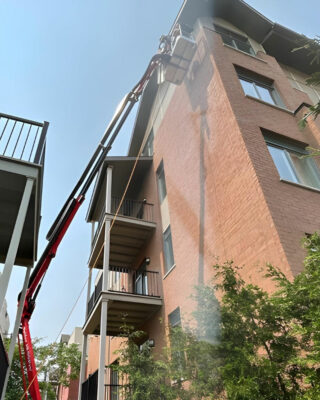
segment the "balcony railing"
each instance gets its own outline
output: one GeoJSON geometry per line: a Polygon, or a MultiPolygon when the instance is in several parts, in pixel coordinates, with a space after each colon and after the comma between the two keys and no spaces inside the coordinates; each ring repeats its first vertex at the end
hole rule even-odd
{"type": "MultiPolygon", "coordinates": [[[[159,273],[156,271],[137,271],[123,267],[110,267],[108,275],[108,291],[112,292],[125,293],[151,297],[160,297],[159,273]]],[[[102,284],[103,274],[101,276],[88,303],[88,317],[91,312],[102,290],[102,284]]]]}
{"type": "MultiPolygon", "coordinates": [[[[124,199],[122,203],[120,209],[119,207],[121,199],[117,197],[112,196],[111,203],[111,213],[114,214],[118,211],[118,215],[123,216],[127,216],[135,218],[149,222],[154,222],[153,213],[153,204],[149,203],[145,201],[139,201],[128,199],[124,199]]],[[[102,224],[104,220],[105,212],[105,204],[101,210],[97,226],[95,230],[94,237],[93,235],[92,246],[96,240],[102,224]]]]}
{"type": "Polygon", "coordinates": [[[111,205],[111,213],[116,213],[119,208],[118,214],[122,216],[126,216],[135,218],[150,222],[154,222],[153,215],[153,204],[147,203],[147,200],[141,201],[132,200],[128,199],[124,199],[119,209],[121,198],[112,196],[111,205]]]}
{"type": "Polygon", "coordinates": [[[81,400],[95,400],[97,397],[98,374],[98,369],[92,374],[90,374],[88,378],[82,384],[81,396],[81,400]]]}
{"type": "MultiPolygon", "coordinates": [[[[110,367],[106,367],[106,375],[105,379],[110,383],[104,385],[105,389],[105,393],[104,400],[120,400],[120,390],[122,386],[119,381],[118,373],[111,371],[110,367]]],[[[98,369],[94,373],[89,375],[89,376],[82,384],[81,400],[96,400],[97,396],[98,374],[98,369]]]]}
{"type": "Polygon", "coordinates": [[[37,164],[43,165],[44,161],[46,136],[48,126],[48,122],[41,123],[1,113],[0,114],[0,156],[4,156],[12,158],[37,164]]]}

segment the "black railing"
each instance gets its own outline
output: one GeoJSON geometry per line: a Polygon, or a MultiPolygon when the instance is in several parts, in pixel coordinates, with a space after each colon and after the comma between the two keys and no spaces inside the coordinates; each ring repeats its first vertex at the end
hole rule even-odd
{"type": "Polygon", "coordinates": [[[97,370],[87,378],[87,380],[82,383],[81,396],[81,400],[96,400],[97,398],[97,394],[98,374],[98,370],[97,370]]]}
{"type": "Polygon", "coordinates": [[[8,367],[8,360],[7,355],[2,338],[1,333],[0,336],[0,398],[1,396],[5,379],[8,367]]]}
{"type": "MultiPolygon", "coordinates": [[[[149,222],[154,222],[153,211],[153,204],[149,203],[145,201],[139,201],[128,199],[124,199],[120,207],[121,198],[112,196],[111,203],[111,213],[114,214],[118,213],[118,215],[123,216],[128,216],[134,218],[143,220],[149,222]]],[[[92,241],[92,247],[96,240],[105,216],[105,205],[103,205],[98,221],[97,227],[95,229],[94,235],[92,241]]]]}
{"type": "Polygon", "coordinates": [[[140,201],[128,199],[124,199],[120,207],[121,198],[112,196],[111,207],[111,213],[115,214],[117,211],[120,216],[126,216],[135,218],[150,222],[154,222],[153,213],[153,204],[147,202],[146,200],[140,201]]]}
{"type": "MultiPolygon", "coordinates": [[[[159,273],[156,271],[137,271],[124,267],[118,267],[110,266],[108,274],[108,291],[113,292],[133,294],[138,295],[152,297],[160,297],[160,292],[159,273]]],[[[102,290],[102,284],[103,274],[101,276],[88,303],[88,317],[91,312],[102,290]]]]}
{"type": "Polygon", "coordinates": [[[0,155],[33,163],[43,165],[44,161],[46,136],[48,127],[48,122],[41,123],[1,113],[0,114],[0,155]]]}

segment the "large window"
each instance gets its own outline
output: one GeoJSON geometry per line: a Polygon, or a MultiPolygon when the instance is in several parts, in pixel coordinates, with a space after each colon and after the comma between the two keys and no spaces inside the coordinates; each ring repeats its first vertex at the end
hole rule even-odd
{"type": "Polygon", "coordinates": [[[165,263],[165,272],[167,272],[174,266],[174,262],[173,247],[172,242],[171,229],[169,225],[168,227],[163,234],[164,255],[165,263]]]}
{"type": "Polygon", "coordinates": [[[247,53],[252,55],[256,55],[249,41],[245,36],[235,33],[224,28],[218,25],[214,25],[215,31],[219,33],[224,43],[236,49],[247,53]]]}
{"type": "Polygon", "coordinates": [[[159,195],[160,204],[162,203],[167,194],[166,187],[165,175],[164,173],[163,162],[161,162],[157,170],[158,191],[159,195]]]}
{"type": "Polygon", "coordinates": [[[282,107],[284,107],[283,103],[271,80],[249,71],[238,68],[236,68],[240,82],[242,86],[243,90],[246,95],[251,96],[268,103],[282,107]]]}
{"type": "Polygon", "coordinates": [[[281,179],[314,188],[320,189],[320,177],[318,168],[313,158],[305,157],[308,153],[303,146],[290,140],[276,140],[275,138],[265,137],[268,149],[279,173],[281,179]]]}

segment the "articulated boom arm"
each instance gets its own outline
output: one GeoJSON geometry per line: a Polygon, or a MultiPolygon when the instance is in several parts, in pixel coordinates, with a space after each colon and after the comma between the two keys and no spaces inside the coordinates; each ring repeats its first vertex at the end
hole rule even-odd
{"type": "MultiPolygon", "coordinates": [[[[29,326],[29,321],[32,315],[35,305],[35,301],[41,287],[41,283],[52,260],[55,256],[59,245],[68,229],[79,208],[83,202],[87,191],[111,148],[113,143],[134,105],[138,100],[146,84],[150,80],[151,75],[158,65],[167,62],[170,57],[166,49],[152,58],[145,73],[138,83],[129,94],[127,94],[119,105],[113,118],[107,128],[102,139],[81,176],[60,212],[48,233],[47,238],[49,242],[36,265],[30,278],[26,295],[21,319],[20,332],[22,335],[24,351],[24,359],[20,358],[23,375],[23,364],[25,364],[29,383],[28,389],[25,388],[25,398],[28,398],[27,389],[29,392],[32,400],[41,400],[36,368],[29,326]]],[[[20,294],[18,300],[20,302],[20,294]]]]}

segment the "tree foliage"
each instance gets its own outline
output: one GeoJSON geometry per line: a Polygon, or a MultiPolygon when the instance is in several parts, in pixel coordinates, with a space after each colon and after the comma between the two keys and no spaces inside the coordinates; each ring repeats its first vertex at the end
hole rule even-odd
{"type": "Polygon", "coordinates": [[[164,350],[159,358],[154,359],[152,351],[146,344],[139,348],[136,340],[141,337],[141,333],[130,333],[128,341],[120,351],[120,363],[118,370],[126,376],[124,399],[141,400],[153,398],[187,400],[191,399],[268,400],[313,400],[320,399],[320,236],[315,234],[304,242],[307,252],[303,271],[291,281],[279,270],[269,264],[265,279],[271,279],[277,289],[271,294],[257,286],[246,282],[241,278],[239,269],[231,262],[214,266],[215,272],[214,283],[196,289],[195,298],[199,307],[194,314],[197,323],[195,328],[187,327],[170,329],[170,346],[164,350]],[[221,300],[217,301],[217,292],[221,300]]]}
{"type": "MultiPolygon", "coordinates": [[[[81,354],[76,344],[67,345],[63,343],[56,343],[40,346],[40,339],[34,339],[33,346],[37,368],[39,371],[39,377],[38,375],[40,389],[42,393],[46,392],[48,400],[52,400],[56,399],[56,392],[57,388],[60,384],[64,386],[69,386],[71,380],[78,378],[80,370],[80,366],[81,354]]],[[[18,400],[23,394],[23,383],[20,365],[18,345],[15,346],[13,361],[8,383],[5,400],[18,400]]],[[[9,347],[9,339],[6,339],[6,346],[9,347]]],[[[24,375],[27,377],[26,370],[24,375]]]]}
{"type": "MultiPolygon", "coordinates": [[[[303,49],[307,51],[307,57],[311,64],[315,63],[320,64],[320,36],[313,39],[305,37],[301,42],[301,46],[292,51],[298,51],[303,49]]],[[[309,112],[303,117],[299,123],[300,127],[303,128],[307,125],[307,120],[311,115],[315,120],[320,113],[320,102],[319,102],[309,108],[309,112]]],[[[317,71],[310,76],[306,81],[307,84],[313,86],[320,86],[320,71],[317,71]]]]}

